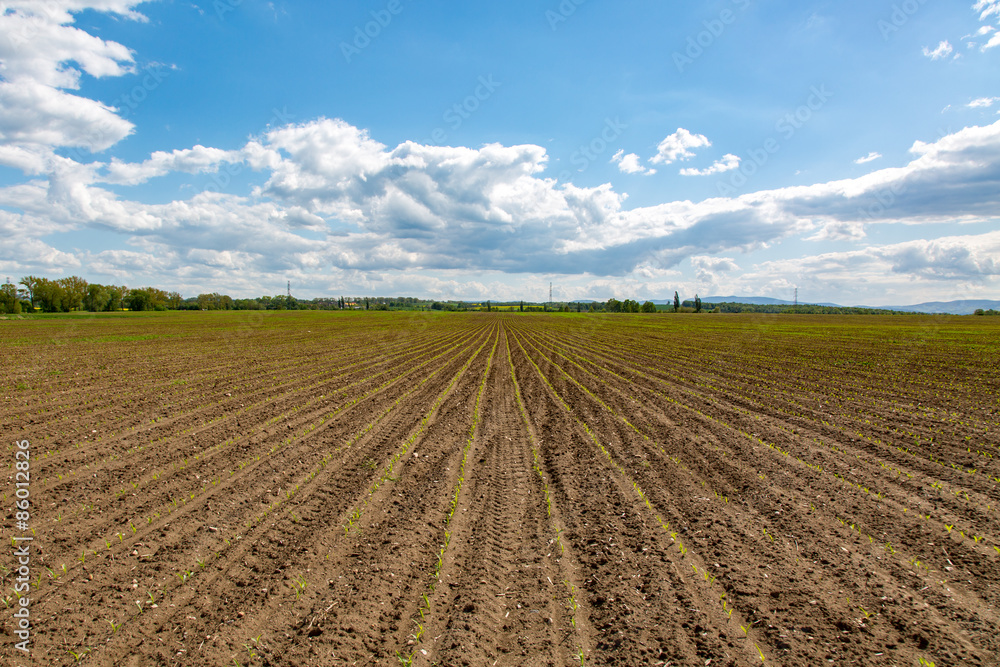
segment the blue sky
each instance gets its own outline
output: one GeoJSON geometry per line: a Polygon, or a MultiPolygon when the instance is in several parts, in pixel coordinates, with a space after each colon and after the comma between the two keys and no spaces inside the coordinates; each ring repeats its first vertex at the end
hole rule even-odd
{"type": "Polygon", "coordinates": [[[289,279],[297,296],[367,294],[466,299],[544,299],[553,281],[557,298],[669,298],[673,295],[748,294],[790,298],[796,286],[804,300],[876,305],[962,298],[997,298],[1000,272],[1000,3],[995,0],[876,2],[676,2],[518,1],[488,4],[395,0],[351,3],[245,0],[18,0],[3,2],[0,35],[0,274],[84,277],[93,282],[158,286],[192,296],[208,290],[247,296],[281,292],[289,279]]]}

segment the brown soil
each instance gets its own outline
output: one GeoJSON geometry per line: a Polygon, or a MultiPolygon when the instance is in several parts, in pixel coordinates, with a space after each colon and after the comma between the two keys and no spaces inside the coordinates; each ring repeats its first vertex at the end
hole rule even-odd
{"type": "Polygon", "coordinates": [[[14,441],[31,441],[31,656],[14,651],[15,557],[0,557],[7,606],[0,662],[13,665],[687,665],[998,665],[1000,652],[1000,382],[994,370],[1000,363],[1000,330],[968,318],[617,317],[347,313],[196,314],[2,321],[0,392],[10,471],[4,494],[5,542],[14,536],[14,441]]]}

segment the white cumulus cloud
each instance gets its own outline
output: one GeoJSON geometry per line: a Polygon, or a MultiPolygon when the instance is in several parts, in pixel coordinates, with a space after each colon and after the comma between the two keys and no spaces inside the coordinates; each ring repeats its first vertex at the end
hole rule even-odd
{"type": "Polygon", "coordinates": [[[946,40],[940,42],[936,48],[932,50],[927,47],[923,47],[923,55],[932,59],[933,60],[937,60],[948,56],[954,51],[953,46],[946,40]]]}
{"type": "Polygon", "coordinates": [[[1000,101],[1000,98],[994,97],[983,97],[971,101],[967,106],[970,108],[988,108],[992,106],[996,102],[1000,101]]]}
{"type": "Polygon", "coordinates": [[[658,146],[658,152],[650,161],[655,164],[670,164],[676,161],[687,160],[695,156],[691,150],[711,146],[711,142],[704,135],[694,134],[683,128],[678,128],[676,132],[666,137],[658,146]]]}
{"type": "Polygon", "coordinates": [[[640,164],[640,159],[638,155],[634,153],[625,154],[623,150],[618,150],[611,159],[612,163],[617,164],[619,169],[622,173],[652,175],[656,173],[655,169],[645,167],[640,164]]]}
{"type": "Polygon", "coordinates": [[[153,153],[150,158],[141,163],[126,163],[114,158],[107,167],[107,175],[103,180],[110,183],[133,185],[145,182],[152,178],[165,175],[172,172],[183,172],[193,174],[215,171],[221,163],[241,161],[246,157],[239,151],[227,151],[197,145],[190,149],[176,150],[170,152],[158,151],[153,153]]]}
{"type": "Polygon", "coordinates": [[[681,169],[679,173],[684,176],[701,176],[710,175],[727,172],[739,168],[741,158],[733,154],[725,154],[723,158],[715,162],[709,167],[702,169],[689,168],[681,169]]]}
{"type": "Polygon", "coordinates": [[[121,76],[134,71],[134,59],[129,49],[118,43],[104,40],[73,26],[73,14],[88,8],[137,20],[144,20],[133,8],[141,3],[136,0],[11,0],[0,4],[0,74],[0,148],[0,163],[34,173],[44,170],[54,148],[70,147],[101,151],[118,142],[132,131],[133,125],[119,116],[116,109],[67,91],[79,89],[82,75],[96,78],[121,76]]]}
{"type": "Polygon", "coordinates": [[[872,151],[867,155],[857,159],[854,162],[859,165],[868,163],[879,159],[883,157],[880,153],[872,151]]]}
{"type": "Polygon", "coordinates": [[[700,255],[695,255],[690,258],[691,267],[694,268],[697,280],[702,283],[714,284],[722,274],[727,274],[733,272],[738,271],[740,267],[736,263],[733,258],[727,257],[716,257],[700,255]]]}
{"type": "Polygon", "coordinates": [[[979,283],[993,283],[1000,274],[1000,232],[989,232],[984,234],[915,240],[842,252],[828,253],[796,259],[769,261],[757,266],[752,274],[758,277],[788,276],[793,281],[810,283],[847,292],[863,290],[867,287],[889,289],[918,281],[924,283],[944,283],[959,280],[971,285],[979,283]]]}
{"type": "Polygon", "coordinates": [[[989,16],[994,15],[1000,17],[1000,0],[977,0],[976,4],[973,7],[975,10],[981,12],[980,19],[982,21],[986,20],[989,16]]]}

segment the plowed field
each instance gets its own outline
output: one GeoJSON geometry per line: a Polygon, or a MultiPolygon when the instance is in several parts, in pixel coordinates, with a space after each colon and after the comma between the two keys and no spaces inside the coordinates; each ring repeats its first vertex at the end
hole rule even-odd
{"type": "Polygon", "coordinates": [[[3,642],[3,665],[823,665],[999,665],[1000,643],[1000,328],[988,318],[675,315],[631,316],[361,313],[185,313],[0,321],[0,416],[8,474],[3,490],[3,642]],[[29,527],[15,524],[17,452],[30,454],[29,527]],[[20,596],[30,597],[30,656],[16,649],[20,596]],[[29,585],[19,580],[17,548],[30,543],[29,585]]]}

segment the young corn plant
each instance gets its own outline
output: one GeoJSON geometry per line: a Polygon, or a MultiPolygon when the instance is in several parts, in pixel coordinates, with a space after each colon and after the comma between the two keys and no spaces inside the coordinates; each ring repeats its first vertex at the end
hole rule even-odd
{"type": "Polygon", "coordinates": [[[73,657],[74,661],[78,663],[81,662],[92,649],[90,648],[85,648],[78,651],[68,650],[66,651],[73,657]]]}
{"type": "Polygon", "coordinates": [[[578,604],[575,595],[575,588],[572,583],[567,580],[564,580],[564,584],[567,588],[569,592],[568,601],[568,607],[570,611],[570,618],[571,624],[575,629],[576,625],[576,612],[578,609],[578,604]]]}
{"type": "Polygon", "coordinates": [[[243,648],[244,647],[248,654],[248,660],[252,662],[258,655],[254,648],[249,644],[243,644],[243,648]]]}
{"type": "Polygon", "coordinates": [[[295,597],[297,602],[300,597],[305,591],[308,583],[304,575],[299,574],[293,581],[295,592],[295,597]]]}

